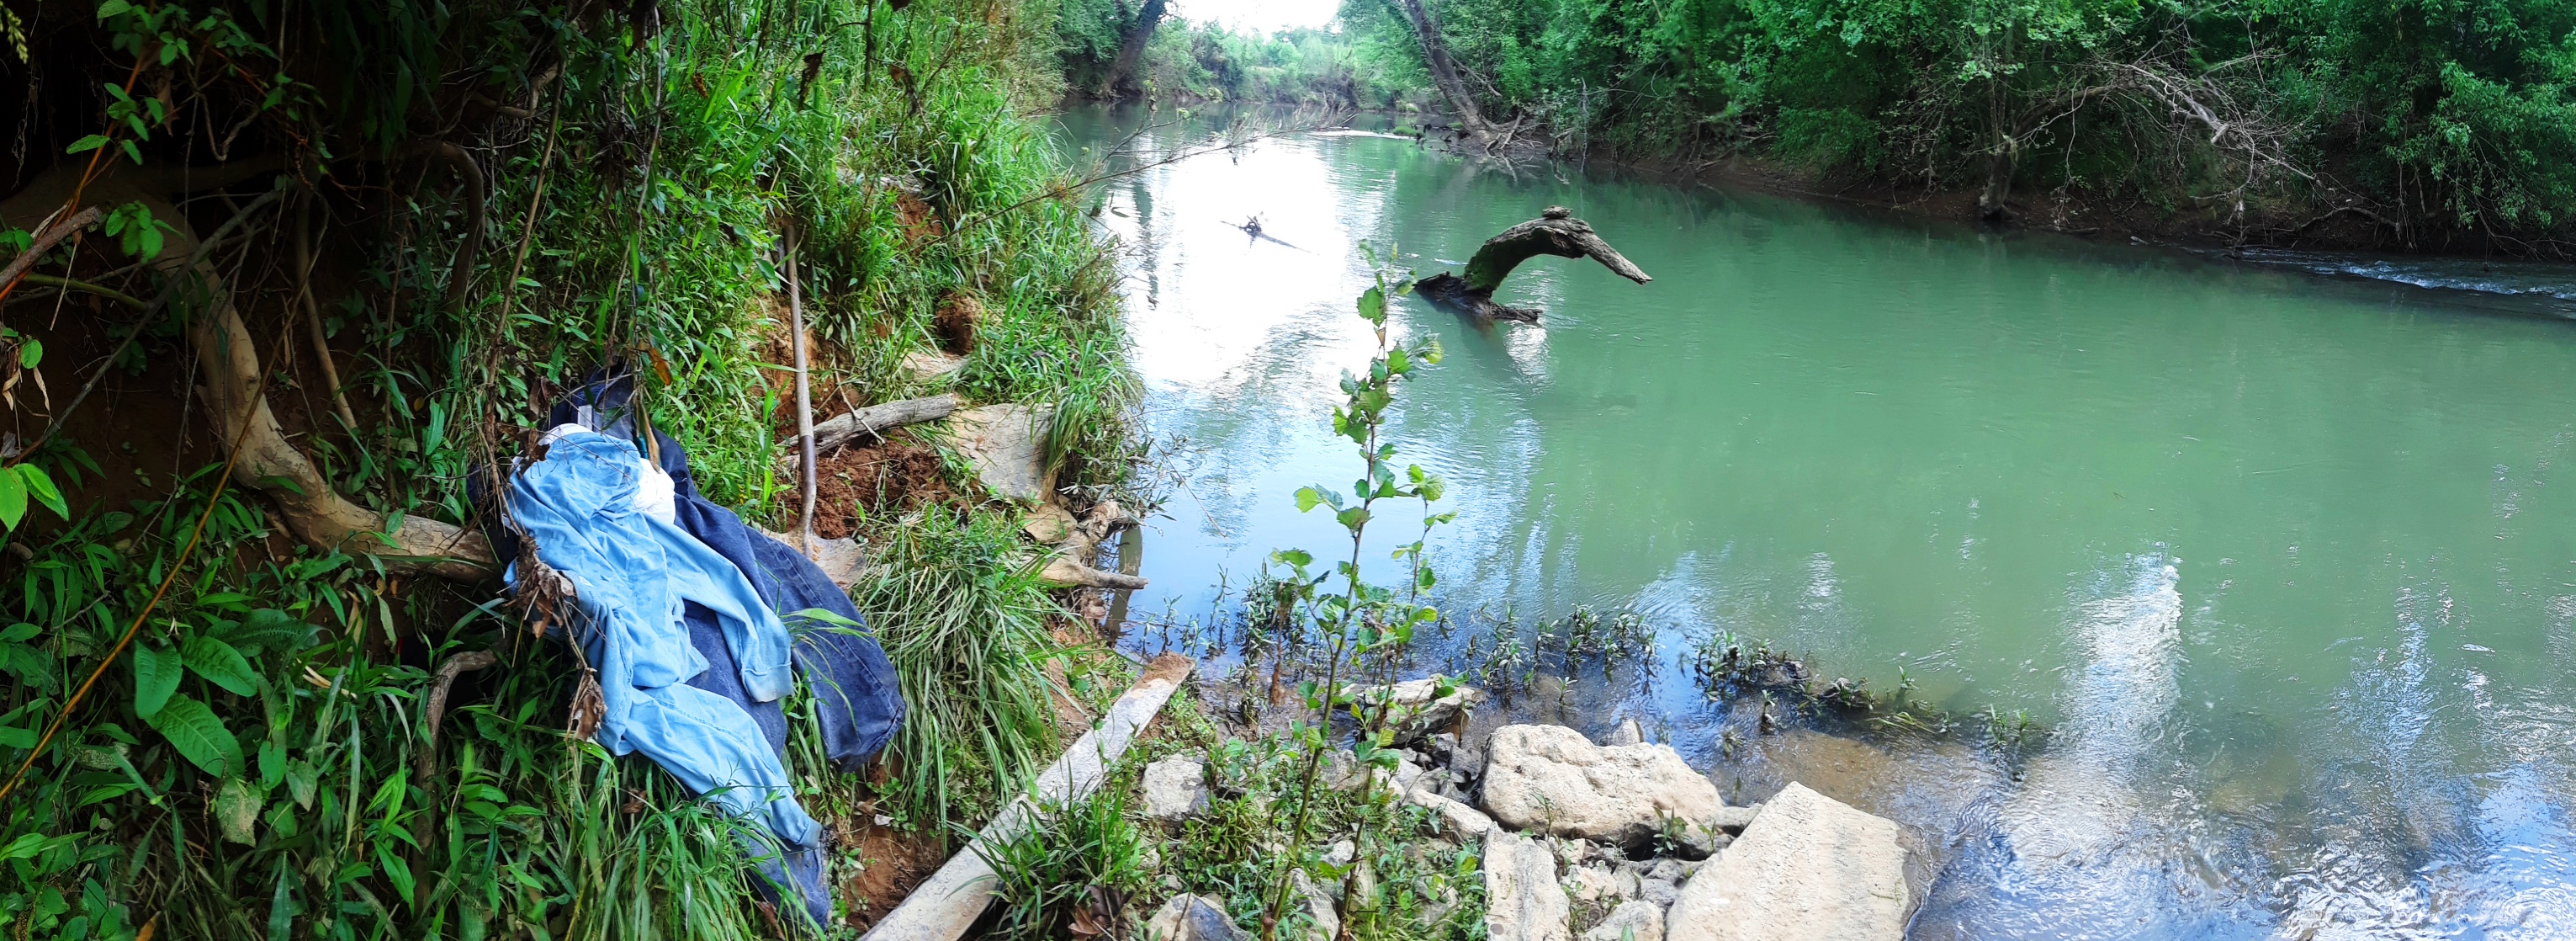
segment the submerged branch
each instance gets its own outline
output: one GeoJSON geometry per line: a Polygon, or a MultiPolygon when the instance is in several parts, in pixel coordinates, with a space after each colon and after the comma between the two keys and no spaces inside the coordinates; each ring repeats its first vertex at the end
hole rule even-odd
{"type": "Polygon", "coordinates": [[[1478,316],[1534,322],[1540,311],[1496,304],[1491,297],[1505,279],[1525,260],[1541,254],[1572,258],[1591,257],[1616,274],[1643,285],[1653,279],[1609,245],[1586,222],[1574,218],[1564,207],[1547,207],[1541,218],[1518,224],[1486,241],[1471,259],[1463,277],[1444,272],[1421,280],[1416,290],[1430,300],[1478,316]]]}

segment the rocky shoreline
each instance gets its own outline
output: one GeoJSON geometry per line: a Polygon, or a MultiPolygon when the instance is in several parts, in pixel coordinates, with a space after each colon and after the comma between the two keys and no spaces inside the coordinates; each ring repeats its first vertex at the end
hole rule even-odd
{"type": "MultiPolygon", "coordinates": [[[[1327,754],[1324,783],[1340,791],[1374,793],[1421,810],[1419,832],[1385,836],[1432,851],[1472,850],[1480,862],[1486,936],[1491,941],[1762,941],[1770,939],[1900,939],[1917,901],[1905,878],[1909,849],[1899,826],[1793,782],[1765,803],[1727,805],[1712,778],[1691,768],[1671,746],[1647,741],[1632,719],[1597,743],[1567,726],[1510,723],[1469,739],[1465,715],[1484,695],[1466,686],[1441,696],[1431,680],[1345,690],[1353,702],[1391,705],[1400,718],[1386,725],[1395,767],[1367,767],[1344,747],[1327,754]]],[[[1148,819],[1179,827],[1209,812],[1216,795],[1206,754],[1183,751],[1151,763],[1142,770],[1137,804],[1148,819]]],[[[1221,901],[1173,885],[1174,895],[1145,926],[1145,936],[1164,941],[1244,941],[1221,901]]],[[[1321,887],[1298,868],[1293,885],[1308,941],[1338,938],[1348,885],[1367,879],[1363,865],[1344,883],[1321,887]]],[[[1323,853],[1327,865],[1349,866],[1357,848],[1344,839],[1323,853]]]]}

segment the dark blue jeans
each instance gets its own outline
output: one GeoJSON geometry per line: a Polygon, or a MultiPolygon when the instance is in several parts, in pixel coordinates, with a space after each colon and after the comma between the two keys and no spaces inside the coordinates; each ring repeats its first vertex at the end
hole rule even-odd
{"type": "MultiPolygon", "coordinates": [[[[903,722],[905,706],[894,669],[845,592],[798,551],[747,526],[735,513],[705,499],[694,485],[684,448],[656,430],[660,466],[674,479],[677,525],[739,568],[761,598],[787,625],[794,637],[793,658],[816,699],[817,723],[827,760],[840,771],[859,772],[891,740],[903,722]],[[797,614],[818,608],[859,627],[845,627],[797,614]]],[[[687,684],[731,699],[748,713],[783,761],[787,726],[780,702],[755,702],[742,686],[719,620],[713,612],[691,603],[684,611],[691,641],[711,667],[687,684]]],[[[585,423],[611,436],[640,437],[626,405],[631,395],[631,377],[618,377],[590,382],[555,404],[549,424],[585,423]]],[[[832,903],[823,874],[823,851],[789,849],[783,857],[762,860],[760,887],[773,903],[782,903],[775,886],[793,886],[816,925],[829,924],[832,903]]]]}

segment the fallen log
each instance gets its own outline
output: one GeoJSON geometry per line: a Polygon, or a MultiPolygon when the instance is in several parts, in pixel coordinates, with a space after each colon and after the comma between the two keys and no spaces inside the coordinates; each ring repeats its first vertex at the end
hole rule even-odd
{"type": "Polygon", "coordinates": [[[1097,728],[1085,734],[1038,777],[1032,794],[1016,799],[983,828],[973,842],[959,852],[864,935],[860,941],[954,941],[964,935],[992,901],[998,887],[995,872],[984,854],[986,848],[1022,832],[1034,823],[1042,807],[1065,805],[1085,798],[1102,783],[1122,753],[1194,669],[1194,661],[1168,652],[1151,663],[1142,679],[1112,705],[1097,728]]]}
{"type": "Polygon", "coordinates": [[[1541,310],[1507,306],[1493,301],[1493,294],[1518,265],[1537,254],[1571,258],[1589,257],[1623,277],[1643,285],[1653,279],[1600,238],[1586,222],[1574,218],[1564,207],[1547,207],[1541,218],[1518,224],[1486,241],[1469,261],[1463,277],[1445,272],[1418,281],[1415,292],[1428,300],[1470,316],[1535,323],[1541,310]]]}
{"type": "Polygon", "coordinates": [[[814,451],[827,451],[858,439],[863,435],[874,437],[897,427],[945,418],[958,408],[959,402],[955,394],[943,394],[876,404],[813,425],[814,451]]]}

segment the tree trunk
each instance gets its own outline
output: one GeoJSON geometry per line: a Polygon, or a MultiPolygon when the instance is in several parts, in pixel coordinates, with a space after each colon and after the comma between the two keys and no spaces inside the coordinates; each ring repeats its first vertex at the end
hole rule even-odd
{"type": "Polygon", "coordinates": [[[1491,125],[1484,119],[1448,51],[1437,20],[1423,0],[1400,0],[1411,21],[1436,87],[1456,114],[1465,133],[1479,145],[1489,145],[1495,137],[1491,125]]]}
{"type": "Polygon", "coordinates": [[[1141,97],[1142,91],[1136,76],[1143,54],[1167,8],[1167,0],[1147,0],[1135,17],[1123,30],[1119,50],[1104,84],[1104,89],[1112,98],[1125,99],[1141,97]]]}
{"type": "Polygon", "coordinates": [[[1978,201],[1979,216],[1988,221],[2000,222],[2007,216],[2010,187],[2015,168],[2016,148],[2012,139],[2006,136],[1996,144],[1987,157],[1987,179],[1978,201]]]}

